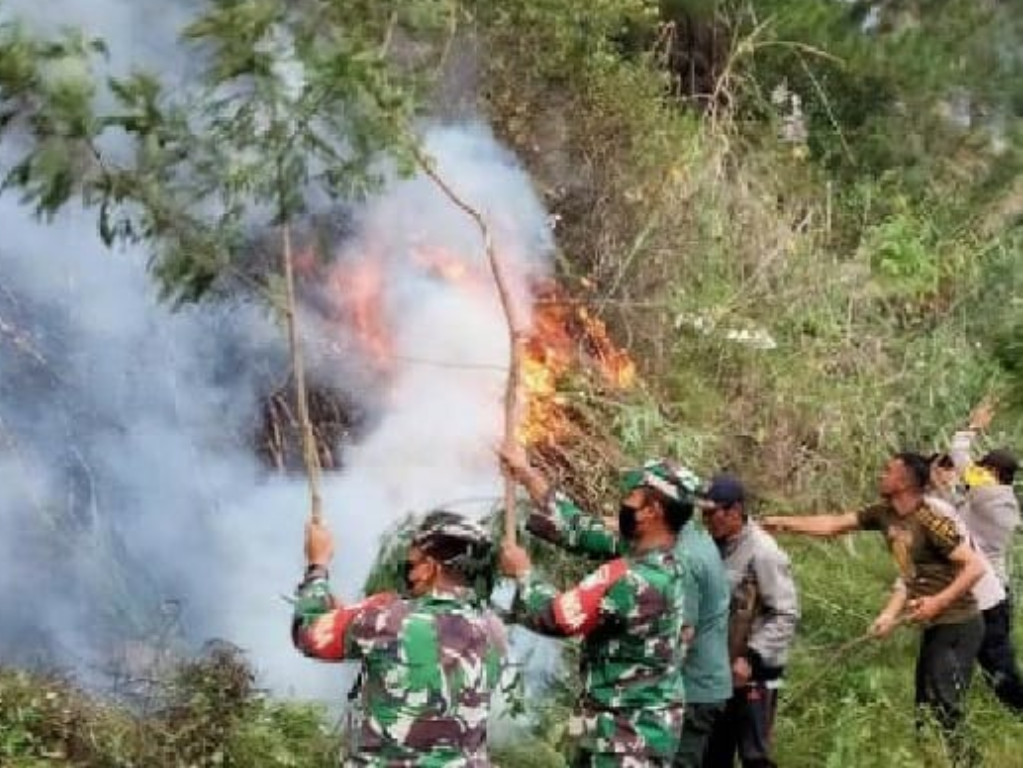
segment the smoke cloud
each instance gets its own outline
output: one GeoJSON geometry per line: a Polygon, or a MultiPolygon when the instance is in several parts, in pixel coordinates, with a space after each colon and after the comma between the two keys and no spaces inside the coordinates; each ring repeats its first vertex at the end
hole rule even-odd
{"type": "MultiPolygon", "coordinates": [[[[143,251],[112,252],[101,246],[92,211],[68,210],[46,225],[9,195],[0,198],[0,617],[0,662],[60,664],[88,677],[128,638],[153,638],[154,626],[177,619],[191,642],[219,636],[246,648],[265,685],[280,693],[338,699],[341,674],[301,658],[289,645],[287,595],[301,572],[301,531],[308,504],[303,479],[267,473],[252,449],[264,397],[289,371],[282,328],[264,306],[249,301],[206,303],[173,312],[156,296],[143,251]]],[[[304,309],[304,348],[315,378],[356,398],[373,417],[357,444],[344,447],[345,470],[326,475],[323,491],[327,521],[336,534],[335,587],[349,600],[358,594],[385,530],[403,516],[460,499],[497,499],[501,487],[493,452],[503,430],[500,403],[508,356],[507,330],[493,283],[480,280],[471,288],[438,277],[414,258],[418,252],[444,252],[473,274],[488,274],[477,227],[424,177],[394,181],[352,215],[355,232],[330,255],[333,270],[351,270],[372,257],[381,275],[381,311],[394,361],[389,375],[382,378],[359,347],[356,329],[331,320],[353,300],[328,281],[308,293],[318,300],[304,309]]],[[[552,245],[546,217],[525,173],[480,124],[426,130],[425,146],[456,191],[488,215],[502,256],[514,264],[515,291],[525,300],[527,280],[547,272],[552,245]]],[[[84,1],[46,4],[45,14],[107,38],[116,67],[140,66],[174,76],[187,71],[168,24],[148,24],[155,10],[167,22],[166,3],[108,0],[101,8],[84,1]]],[[[40,4],[16,0],[3,8],[48,29],[40,4]]],[[[477,515],[490,509],[486,502],[454,508],[477,515]]],[[[14,159],[15,149],[0,146],[0,167],[14,159]]],[[[183,20],[188,3],[171,10],[183,20]]]]}

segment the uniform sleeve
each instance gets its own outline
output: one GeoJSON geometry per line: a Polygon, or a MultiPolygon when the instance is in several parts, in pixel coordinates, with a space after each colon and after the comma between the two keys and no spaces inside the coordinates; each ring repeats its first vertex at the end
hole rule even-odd
{"type": "Polygon", "coordinates": [[[559,593],[554,587],[531,574],[521,585],[517,598],[517,615],[523,626],[538,633],[556,637],[585,636],[628,609],[630,604],[630,590],[625,578],[629,566],[623,558],[605,563],[574,587],[559,593]]]}
{"type": "Polygon", "coordinates": [[[972,465],[971,456],[971,448],[974,437],[974,432],[969,430],[956,431],[950,443],[950,457],[961,479],[967,470],[972,465]]]}
{"type": "Polygon", "coordinates": [[[952,519],[935,511],[925,505],[917,514],[923,532],[928,543],[941,555],[947,558],[965,539],[958,529],[956,522],[952,519]]]}
{"type": "Polygon", "coordinates": [[[781,666],[795,635],[800,613],[797,593],[788,558],[779,548],[766,548],[756,554],[752,562],[762,606],[766,614],[764,622],[759,624],[748,640],[748,646],[758,654],[765,663],[771,666],[781,666]]]}
{"type": "Polygon", "coordinates": [[[292,625],[292,637],[294,646],[306,656],[327,661],[337,661],[362,658],[371,648],[367,638],[373,633],[359,630],[374,625],[378,616],[397,599],[391,594],[376,594],[350,606],[338,607],[329,592],[329,586],[325,579],[318,579],[300,586],[297,592],[292,625]]]}
{"type": "Polygon", "coordinates": [[[555,490],[549,497],[545,504],[531,512],[527,522],[527,531],[568,551],[604,559],[614,558],[625,553],[625,546],[621,537],[606,527],[601,520],[583,511],[564,493],[555,490]]]}
{"type": "Polygon", "coordinates": [[[884,515],[885,509],[884,505],[878,504],[873,504],[859,510],[855,513],[857,519],[858,527],[863,530],[882,530],[884,526],[884,515]]]}

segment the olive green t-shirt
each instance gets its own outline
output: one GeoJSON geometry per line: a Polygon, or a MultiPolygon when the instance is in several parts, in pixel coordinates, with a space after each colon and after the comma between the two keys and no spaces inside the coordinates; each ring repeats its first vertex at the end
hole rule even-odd
{"type": "MultiPolygon", "coordinates": [[[[934,511],[924,502],[913,512],[905,516],[900,516],[890,504],[882,502],[869,506],[856,512],[860,529],[881,531],[906,583],[909,599],[935,595],[947,587],[955,578],[960,568],[948,557],[963,540],[952,520],[934,511]]],[[[978,612],[977,606],[971,591],[967,590],[941,614],[933,620],[931,624],[950,624],[963,622],[978,612]]]]}

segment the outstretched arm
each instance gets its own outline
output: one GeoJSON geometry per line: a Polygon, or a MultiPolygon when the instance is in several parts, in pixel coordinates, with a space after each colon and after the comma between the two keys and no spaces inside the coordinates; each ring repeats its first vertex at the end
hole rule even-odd
{"type": "Polygon", "coordinates": [[[860,529],[861,525],[857,513],[844,513],[842,514],[794,516],[770,516],[763,518],[758,521],[765,529],[775,532],[783,532],[827,538],[839,535],[860,529]]]}

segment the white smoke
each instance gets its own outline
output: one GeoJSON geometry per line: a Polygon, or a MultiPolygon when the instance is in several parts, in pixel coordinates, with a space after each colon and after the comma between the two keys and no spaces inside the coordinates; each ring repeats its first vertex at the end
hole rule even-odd
{"type": "MultiPolygon", "coordinates": [[[[223,637],[246,649],[266,685],[279,692],[337,699],[341,681],[293,651],[288,635],[290,608],[279,596],[290,592],[302,569],[301,533],[308,502],[302,480],[268,474],[259,466],[251,447],[259,422],[259,400],[288,369],[281,328],[264,308],[248,303],[203,304],[174,313],[159,301],[145,268],[146,252],[109,252],[98,240],[93,212],[69,209],[50,224],[39,223],[9,194],[0,199],[0,585],[0,661],[40,659],[85,671],[100,662],[116,639],[144,633],[163,600],[179,600],[189,639],[223,637]]],[[[334,585],[347,599],[357,595],[377,550],[379,535],[398,519],[459,498],[497,498],[501,489],[493,452],[503,430],[500,403],[508,355],[507,330],[494,286],[468,291],[426,273],[410,258],[415,248],[442,248],[478,271],[487,269],[479,231],[426,177],[394,182],[356,213],[357,230],[339,258],[352,261],[370,252],[383,255],[386,317],[399,363],[384,392],[363,393],[375,412],[372,429],[344,452],[345,470],[324,479],[326,520],[337,536],[334,585]]],[[[503,258],[515,263],[516,292],[525,297],[527,277],[545,273],[552,247],[546,218],[525,174],[481,125],[430,129],[425,146],[456,191],[488,216],[503,258]]],[[[108,0],[99,11],[91,1],[31,4],[19,1],[3,6],[48,28],[43,18],[58,18],[105,37],[118,67],[137,65],[174,76],[186,71],[166,23],[166,4],[108,0]],[[158,7],[162,23],[150,23],[158,7]]],[[[358,396],[366,380],[360,359],[337,360],[331,326],[307,325],[308,364],[329,384],[358,396]]],[[[15,155],[11,147],[0,147],[0,168],[15,155]]],[[[487,511],[486,504],[458,511],[487,511]]]]}

